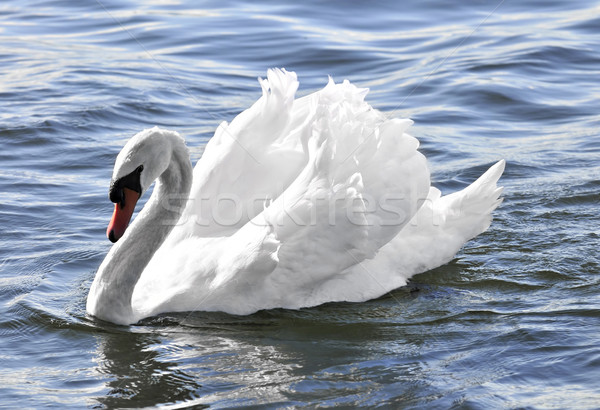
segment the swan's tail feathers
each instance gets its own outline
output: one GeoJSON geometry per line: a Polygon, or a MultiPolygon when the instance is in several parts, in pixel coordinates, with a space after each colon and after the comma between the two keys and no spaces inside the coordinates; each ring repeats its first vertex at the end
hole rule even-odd
{"type": "Polygon", "coordinates": [[[434,268],[449,262],[467,241],[483,232],[490,226],[493,210],[500,206],[502,188],[496,185],[504,170],[505,162],[503,159],[494,165],[478,179],[463,190],[443,197],[437,188],[431,187],[428,196],[416,214],[391,242],[379,251],[378,260],[387,263],[391,270],[394,266],[403,266],[402,276],[407,279],[414,275],[434,268]]]}
{"type": "Polygon", "coordinates": [[[492,213],[501,203],[503,199],[500,198],[503,188],[496,185],[505,168],[505,161],[502,160],[494,165],[473,183],[461,191],[439,198],[441,210],[445,211],[444,221],[448,229],[456,230],[466,241],[478,235],[488,229],[492,220],[492,213]]]}

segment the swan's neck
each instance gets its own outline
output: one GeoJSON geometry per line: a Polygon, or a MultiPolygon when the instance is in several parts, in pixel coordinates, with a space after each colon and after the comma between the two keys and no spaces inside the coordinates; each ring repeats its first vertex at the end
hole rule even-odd
{"type": "Polygon", "coordinates": [[[98,318],[121,324],[131,324],[138,320],[132,308],[131,299],[135,286],[148,263],[177,223],[186,203],[192,180],[192,170],[187,149],[183,143],[175,140],[169,166],[158,178],[152,195],[144,207],[119,242],[112,247],[97,272],[88,297],[87,310],[98,318]]]}

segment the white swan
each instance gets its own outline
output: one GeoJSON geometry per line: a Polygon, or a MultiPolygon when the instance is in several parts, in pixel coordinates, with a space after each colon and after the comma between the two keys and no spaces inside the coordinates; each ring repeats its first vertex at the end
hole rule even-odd
{"type": "Polygon", "coordinates": [[[419,141],[404,132],[413,121],[387,118],[364,101],[367,92],[348,83],[334,84],[332,80],[323,90],[294,100],[298,84],[295,73],[271,69],[262,84],[263,97],[231,122],[220,125],[193,172],[184,140],[175,132],[152,128],[133,136],[117,157],[111,184],[110,199],[117,204],[107,234],[115,243],[99,268],[88,295],[87,311],[98,318],[125,325],[162,312],[203,310],[247,314],[263,309],[308,307],[332,301],[366,301],[404,285],[411,276],[448,262],[466,241],[489,228],[492,212],[501,202],[497,181],[505,168],[502,160],[462,191],[444,197],[431,184],[425,157],[417,151],[419,141]],[[134,221],[127,229],[136,201],[156,179],[153,195],[134,221]]]}

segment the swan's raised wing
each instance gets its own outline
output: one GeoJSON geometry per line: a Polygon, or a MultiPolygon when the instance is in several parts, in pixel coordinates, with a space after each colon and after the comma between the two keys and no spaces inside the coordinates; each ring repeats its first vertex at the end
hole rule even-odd
{"type": "Polygon", "coordinates": [[[298,135],[302,128],[301,118],[306,117],[307,105],[294,104],[294,96],[298,86],[296,74],[283,70],[269,70],[266,80],[260,80],[263,95],[256,103],[236,117],[230,124],[222,123],[206,146],[204,153],[194,170],[194,181],[190,195],[190,201],[181,220],[188,226],[181,230],[200,236],[213,236],[230,235],[262,211],[265,200],[277,197],[293,181],[306,161],[299,138],[289,138],[298,135]]]}
{"type": "MultiPolygon", "coordinates": [[[[326,295],[321,290],[322,284],[339,279],[343,282],[350,268],[374,257],[380,248],[390,241],[411,219],[424,201],[429,188],[429,176],[424,157],[417,151],[418,143],[414,138],[404,133],[411,121],[387,120],[363,101],[365,92],[347,83],[338,85],[330,84],[319,97],[311,135],[307,144],[309,161],[296,180],[262,213],[249,224],[271,226],[274,238],[280,243],[275,256],[278,265],[260,280],[259,299],[263,304],[262,308],[275,307],[297,308],[337,300],[348,300],[347,285],[336,290],[331,287],[326,295]]],[[[371,279],[367,273],[351,284],[360,291],[371,279]]]]}

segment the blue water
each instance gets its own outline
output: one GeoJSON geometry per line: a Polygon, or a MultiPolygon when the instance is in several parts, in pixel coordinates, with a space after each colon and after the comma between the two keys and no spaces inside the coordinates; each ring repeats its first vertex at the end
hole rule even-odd
{"type": "Polygon", "coordinates": [[[127,1],[3,0],[0,4],[0,370],[0,408],[105,408],[206,405],[215,408],[248,405],[269,408],[291,406],[423,408],[600,408],[600,277],[599,273],[600,125],[600,2],[592,1],[443,1],[305,2],[127,1]],[[113,208],[106,195],[115,157],[129,136],[155,124],[185,135],[195,164],[217,125],[250,105],[261,94],[256,79],[270,67],[285,67],[299,74],[301,96],[324,86],[328,75],[372,89],[367,101],[389,115],[415,119],[411,132],[420,139],[436,185],[446,193],[465,187],[497,159],[506,158],[505,199],[489,231],[467,244],[450,264],[414,277],[409,285],[375,301],[358,304],[337,303],[300,311],[274,310],[243,317],[214,313],[170,314],[128,327],[110,325],[85,316],[85,298],[95,272],[110,246],[104,233],[113,208]]]}

